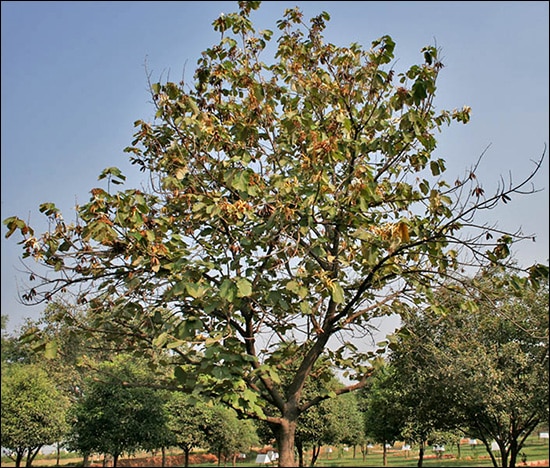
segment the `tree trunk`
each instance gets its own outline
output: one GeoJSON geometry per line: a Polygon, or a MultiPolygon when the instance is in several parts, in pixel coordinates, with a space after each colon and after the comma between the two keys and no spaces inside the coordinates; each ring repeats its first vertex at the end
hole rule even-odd
{"type": "Polygon", "coordinates": [[[298,466],[301,468],[305,467],[304,466],[303,444],[301,440],[296,440],[296,447],[298,454],[298,466]]]}
{"type": "Polygon", "coordinates": [[[23,455],[18,452],[17,451],[15,463],[16,468],[20,468],[23,455]]]}
{"type": "Polygon", "coordinates": [[[508,452],[509,458],[509,462],[508,467],[510,468],[514,468],[516,467],[517,459],[520,449],[521,451],[521,447],[518,443],[517,440],[518,439],[513,436],[512,436],[508,452]]]}
{"type": "Polygon", "coordinates": [[[312,452],[312,458],[311,462],[310,467],[313,467],[320,454],[321,449],[321,445],[316,445],[318,446],[314,446],[312,452]]]}
{"type": "Polygon", "coordinates": [[[161,448],[162,459],[161,464],[162,468],[166,467],[166,448],[164,447],[161,448]]]}
{"type": "Polygon", "coordinates": [[[114,454],[113,457],[113,468],[116,468],[117,466],[118,459],[119,455],[118,454],[114,454]]]}
{"type": "Polygon", "coordinates": [[[285,418],[283,418],[277,429],[277,442],[279,454],[278,465],[280,467],[296,467],[295,454],[295,441],[296,419],[292,420],[285,418]]]}
{"type": "Polygon", "coordinates": [[[500,451],[501,463],[502,468],[509,468],[508,461],[508,455],[507,451],[499,446],[500,451]]]}
{"type": "Polygon", "coordinates": [[[386,443],[384,440],[383,445],[383,466],[387,466],[387,452],[386,443]]]}
{"type": "Polygon", "coordinates": [[[424,442],[421,442],[420,445],[419,449],[419,453],[418,464],[417,463],[418,468],[422,468],[423,464],[424,450],[424,442]]]}
{"type": "Polygon", "coordinates": [[[185,450],[184,448],[184,467],[187,468],[189,467],[189,456],[190,448],[186,448],[185,450]]]}
{"type": "Polygon", "coordinates": [[[34,459],[42,447],[42,445],[37,447],[36,447],[35,451],[31,448],[28,449],[28,452],[26,464],[27,467],[31,467],[34,459]]]}

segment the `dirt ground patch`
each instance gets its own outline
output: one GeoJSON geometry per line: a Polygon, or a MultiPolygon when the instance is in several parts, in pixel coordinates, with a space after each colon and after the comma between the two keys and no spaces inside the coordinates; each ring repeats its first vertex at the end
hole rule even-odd
{"type": "MultiPolygon", "coordinates": [[[[131,459],[118,459],[117,466],[122,468],[127,467],[162,467],[162,456],[156,456],[154,457],[143,457],[131,459]]],[[[204,464],[206,463],[217,464],[218,458],[212,454],[189,454],[189,464],[204,464]]],[[[167,455],[165,461],[165,467],[177,466],[179,467],[184,466],[184,455],[167,455]]],[[[89,465],[92,467],[103,467],[103,463],[94,463],[89,465]]],[[[107,466],[112,466],[112,463],[108,463],[107,466]]]]}

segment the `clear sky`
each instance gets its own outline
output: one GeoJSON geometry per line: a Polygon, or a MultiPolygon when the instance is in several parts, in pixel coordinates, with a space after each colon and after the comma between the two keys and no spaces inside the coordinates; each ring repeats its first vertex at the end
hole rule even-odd
{"type": "MultiPolygon", "coordinates": [[[[199,53],[220,39],[210,24],[221,14],[236,11],[238,3],[229,1],[48,2],[1,1],[1,218],[17,215],[44,231],[47,227],[38,209],[39,203],[54,202],[64,213],[65,220],[74,220],[73,206],[87,202],[90,188],[103,185],[96,178],[104,167],[118,166],[129,176],[126,187],[139,186],[141,174],[131,167],[123,150],[132,140],[134,120],[152,120],[154,111],[147,88],[146,67],[154,80],[191,81],[199,53]]],[[[327,10],[331,17],[324,39],[342,47],[356,41],[368,49],[372,41],[387,33],[396,41],[396,68],[400,71],[422,61],[421,47],[435,44],[443,50],[445,67],[440,75],[436,106],[449,109],[470,105],[473,112],[469,125],[455,124],[440,133],[437,156],[446,159],[450,182],[470,167],[485,148],[491,144],[478,175],[486,192],[493,192],[500,176],[521,180],[535,167],[531,161],[540,157],[549,139],[549,2],[541,1],[454,2],[450,1],[323,1],[268,1],[251,15],[256,27],[277,32],[276,23],[286,8],[301,7],[307,19],[327,10]]],[[[541,193],[517,198],[489,215],[486,220],[512,232],[520,226],[525,234],[536,234],[536,242],[521,243],[514,254],[522,265],[549,262],[549,166],[548,157],[534,183],[541,193]]],[[[3,225],[1,239],[1,314],[9,316],[8,331],[18,330],[25,317],[36,319],[44,307],[27,307],[18,303],[18,285],[26,280],[20,273],[18,235],[6,240],[3,225]]]]}

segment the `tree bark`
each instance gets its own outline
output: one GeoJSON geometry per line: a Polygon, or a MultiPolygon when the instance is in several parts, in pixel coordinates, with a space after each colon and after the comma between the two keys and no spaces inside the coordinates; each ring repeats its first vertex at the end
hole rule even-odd
{"type": "Polygon", "coordinates": [[[423,464],[424,452],[424,448],[425,444],[423,440],[420,444],[419,451],[418,465],[417,463],[418,468],[422,468],[423,464]]]}
{"type": "Polygon", "coordinates": [[[298,454],[298,466],[301,468],[305,467],[304,463],[303,444],[301,440],[296,440],[296,447],[298,454]]]}
{"type": "Polygon", "coordinates": [[[295,445],[296,417],[292,420],[283,417],[277,429],[277,441],[279,454],[278,465],[280,467],[296,467],[295,455],[294,451],[295,445]]]}
{"type": "Polygon", "coordinates": [[[188,468],[189,466],[189,456],[190,448],[185,448],[184,451],[184,464],[185,468],[188,468]]]}
{"type": "Polygon", "coordinates": [[[315,464],[319,456],[321,449],[321,445],[319,444],[320,445],[313,446],[311,464],[310,462],[310,467],[313,467],[315,464]]]}

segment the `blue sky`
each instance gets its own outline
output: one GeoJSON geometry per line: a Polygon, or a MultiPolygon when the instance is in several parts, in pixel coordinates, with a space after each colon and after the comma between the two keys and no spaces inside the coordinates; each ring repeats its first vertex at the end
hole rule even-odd
{"type": "MultiPolygon", "coordinates": [[[[127,186],[139,186],[142,175],[129,165],[124,149],[132,140],[134,120],[151,120],[154,112],[147,89],[146,66],[153,80],[191,81],[199,53],[219,40],[210,24],[221,14],[236,11],[236,2],[147,1],[141,2],[54,2],[1,1],[1,218],[16,215],[34,224],[40,233],[47,227],[37,209],[41,202],[55,202],[69,221],[75,219],[72,210],[76,203],[86,203],[90,189],[101,184],[96,178],[104,167],[119,166],[128,176],[127,186]]],[[[439,134],[438,156],[446,159],[451,181],[468,169],[487,146],[491,145],[478,173],[486,193],[494,190],[500,176],[519,180],[528,174],[549,140],[549,3],[545,1],[457,2],[445,1],[413,2],[269,1],[251,15],[256,26],[277,32],[276,23],[286,8],[301,7],[307,19],[327,10],[331,17],[324,39],[342,47],[356,41],[366,48],[377,38],[388,33],[396,41],[396,68],[400,71],[422,60],[421,47],[435,44],[442,49],[445,66],[439,78],[436,105],[440,108],[472,107],[472,120],[465,126],[456,123],[439,134]]],[[[540,193],[514,200],[488,215],[487,220],[509,231],[521,227],[525,234],[536,234],[538,241],[519,244],[515,254],[521,264],[548,263],[549,197],[548,159],[534,182],[540,193]]],[[[19,329],[25,316],[36,319],[44,307],[28,307],[18,304],[18,285],[26,278],[18,272],[20,249],[16,235],[6,241],[2,228],[1,253],[1,313],[9,316],[8,331],[19,329]]]]}

